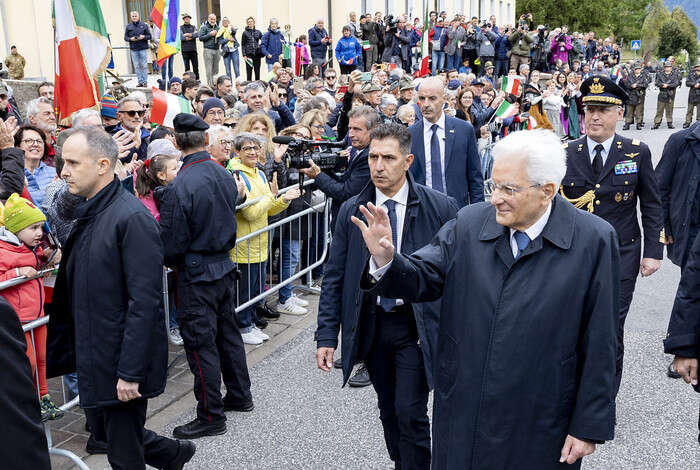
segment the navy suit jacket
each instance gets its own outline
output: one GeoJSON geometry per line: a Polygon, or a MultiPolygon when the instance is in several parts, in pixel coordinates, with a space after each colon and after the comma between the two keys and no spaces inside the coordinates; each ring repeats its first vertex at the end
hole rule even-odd
{"type": "MultiPolygon", "coordinates": [[[[460,207],[484,201],[483,180],[474,129],[471,124],[463,120],[445,115],[445,183],[446,193],[457,201],[460,207]]],[[[409,129],[412,139],[411,152],[414,156],[414,161],[410,168],[411,173],[417,183],[426,185],[426,164],[424,140],[423,135],[424,131],[423,120],[419,119],[409,129]]]]}

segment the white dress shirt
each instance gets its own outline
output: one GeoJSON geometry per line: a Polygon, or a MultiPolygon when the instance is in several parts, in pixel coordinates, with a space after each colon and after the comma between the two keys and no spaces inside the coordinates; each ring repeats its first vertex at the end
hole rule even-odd
{"type": "MultiPolygon", "coordinates": [[[[524,231],[528,236],[531,242],[540,235],[547,223],[551,213],[552,203],[550,202],[544,214],[532,225],[524,231]]],[[[510,228],[510,243],[512,251],[514,258],[517,256],[519,249],[514,235],[517,230],[510,228]]]]}
{"type": "MultiPolygon", "coordinates": [[[[602,161],[603,165],[605,165],[607,157],[615,136],[614,135],[605,141],[600,144],[603,145],[603,149],[601,152],[602,161]]],[[[595,152],[594,147],[599,144],[599,143],[586,136],[589,154],[589,158],[591,163],[592,163],[595,156],[595,152]]]]}
{"type": "MultiPolygon", "coordinates": [[[[432,188],[431,143],[433,132],[431,128],[433,124],[424,118],[423,117],[424,136],[423,134],[425,159],[426,185],[432,188]]],[[[442,173],[443,189],[445,186],[445,132],[445,115],[442,111],[440,117],[436,123],[438,126],[437,133],[440,150],[441,165],[442,173]]]]}
{"type": "MultiPolygon", "coordinates": [[[[379,189],[375,189],[375,205],[378,207],[383,206],[385,210],[388,210],[384,203],[390,199],[396,202],[395,207],[397,235],[397,245],[395,248],[395,252],[400,253],[402,244],[402,236],[408,197],[408,183],[406,180],[402,187],[394,196],[390,198],[383,193],[379,189]]],[[[398,305],[402,305],[403,301],[400,299],[396,299],[398,305]]],[[[371,271],[373,262],[370,257],[370,273],[371,271]]],[[[377,304],[381,303],[379,296],[377,299],[377,304]]]]}

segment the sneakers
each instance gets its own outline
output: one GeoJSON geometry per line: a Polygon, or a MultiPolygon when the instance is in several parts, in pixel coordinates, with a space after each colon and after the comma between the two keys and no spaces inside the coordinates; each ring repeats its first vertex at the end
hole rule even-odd
{"type": "Polygon", "coordinates": [[[259,337],[262,341],[266,341],[270,339],[271,338],[256,326],[254,326],[252,330],[253,333],[259,337]]]}
{"type": "Polygon", "coordinates": [[[309,304],[309,302],[297,296],[295,295],[297,294],[292,294],[292,296],[287,300],[292,302],[301,307],[307,307],[309,304]]]}
{"type": "Polygon", "coordinates": [[[348,384],[352,387],[363,387],[367,386],[371,384],[368,371],[364,363],[361,363],[358,368],[354,376],[349,379],[348,384]]]}
{"type": "Polygon", "coordinates": [[[178,326],[170,329],[170,335],[169,339],[171,343],[171,344],[181,346],[185,343],[184,342],[180,334],[178,326]]]}
{"type": "Polygon", "coordinates": [[[244,344],[253,345],[259,345],[263,343],[263,341],[251,328],[251,331],[245,333],[241,333],[241,334],[244,344]]]}
{"type": "Polygon", "coordinates": [[[56,420],[61,418],[64,416],[64,412],[61,410],[53,403],[49,394],[47,394],[43,396],[42,395],[40,404],[41,410],[41,421],[44,422],[48,420],[56,420]]]}
{"type": "Polygon", "coordinates": [[[295,297],[291,297],[284,303],[278,303],[277,308],[276,307],[277,312],[282,313],[293,315],[305,315],[308,311],[303,307],[297,304],[292,300],[295,297]]]}

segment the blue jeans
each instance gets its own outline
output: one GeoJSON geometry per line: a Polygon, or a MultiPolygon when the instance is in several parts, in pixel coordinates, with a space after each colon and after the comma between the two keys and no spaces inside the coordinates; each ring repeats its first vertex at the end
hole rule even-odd
{"type": "Polygon", "coordinates": [[[446,64],[445,68],[450,69],[459,69],[459,68],[461,64],[461,51],[458,51],[453,54],[449,55],[446,55],[446,64]]]}
{"type": "Polygon", "coordinates": [[[239,76],[239,54],[237,49],[236,51],[229,54],[223,58],[225,68],[227,76],[233,81],[239,76]],[[232,70],[231,68],[233,64],[233,71],[234,75],[232,75],[232,70]]]}
{"type": "Polygon", "coordinates": [[[130,50],[131,57],[137,78],[139,84],[146,84],[147,82],[148,76],[147,72],[148,54],[149,51],[146,48],[142,50],[130,50]]]}
{"type": "Polygon", "coordinates": [[[170,55],[162,65],[161,70],[161,76],[165,84],[166,90],[168,87],[168,83],[173,76],[173,65],[174,55],[170,55]],[[166,68],[167,70],[168,79],[166,82],[166,68]]]}
{"type": "Polygon", "coordinates": [[[445,62],[445,52],[441,51],[432,51],[432,75],[435,76],[437,70],[444,68],[445,62]]]}
{"type": "Polygon", "coordinates": [[[78,395],[78,376],[77,372],[72,372],[74,373],[67,374],[63,376],[63,382],[67,390],[67,395],[68,400],[72,400],[74,398],[78,395]]]}
{"type": "Polygon", "coordinates": [[[498,78],[504,76],[508,75],[508,60],[507,58],[505,59],[497,59],[495,60],[495,64],[494,77],[498,78]]]}
{"type": "MultiPolygon", "coordinates": [[[[238,306],[261,293],[266,279],[266,269],[267,261],[259,263],[253,263],[247,264],[239,262],[238,267],[241,272],[241,276],[238,287],[238,306]]],[[[257,317],[256,309],[257,303],[246,308],[238,313],[239,325],[241,333],[245,333],[250,332],[257,317]]]]}
{"type": "MultiPolygon", "coordinates": [[[[281,251],[280,282],[282,282],[293,275],[299,262],[300,248],[300,240],[295,240],[283,239],[281,243],[281,251]]],[[[291,283],[280,288],[279,293],[279,303],[285,303],[292,296],[292,283],[291,283]]]]}

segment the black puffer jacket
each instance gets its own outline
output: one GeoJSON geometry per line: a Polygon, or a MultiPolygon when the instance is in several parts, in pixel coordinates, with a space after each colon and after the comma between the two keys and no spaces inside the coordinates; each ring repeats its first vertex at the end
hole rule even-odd
{"type": "Polygon", "coordinates": [[[260,43],[262,36],[261,31],[247,27],[246,27],[242,34],[241,42],[242,52],[243,56],[250,57],[248,58],[262,57],[262,53],[260,47],[260,43]]]}
{"type": "Polygon", "coordinates": [[[18,148],[13,147],[4,150],[0,150],[0,201],[5,201],[13,193],[21,194],[23,189],[25,176],[24,173],[24,151],[18,148]]]}

